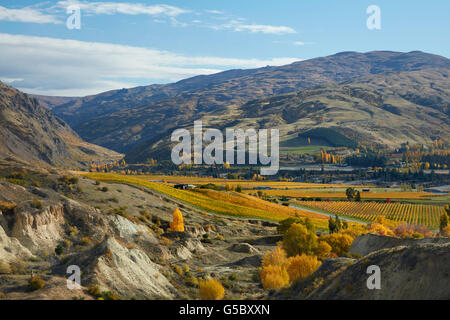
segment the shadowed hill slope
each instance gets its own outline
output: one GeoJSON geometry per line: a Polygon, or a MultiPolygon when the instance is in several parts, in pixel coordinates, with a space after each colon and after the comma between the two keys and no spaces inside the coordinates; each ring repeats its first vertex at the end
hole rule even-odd
{"type": "Polygon", "coordinates": [[[29,162],[44,163],[64,167],[78,167],[81,163],[99,159],[115,159],[120,158],[120,154],[84,141],[65,123],[39,104],[38,100],[0,82],[0,157],[13,157],[29,162]]]}

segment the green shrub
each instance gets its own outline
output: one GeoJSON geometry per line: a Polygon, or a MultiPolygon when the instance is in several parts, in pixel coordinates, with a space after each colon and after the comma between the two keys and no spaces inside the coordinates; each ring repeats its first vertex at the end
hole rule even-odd
{"type": "Polygon", "coordinates": [[[234,273],[233,273],[227,278],[231,281],[236,281],[237,279],[237,275],[234,273]]]}
{"type": "Polygon", "coordinates": [[[187,278],[186,276],[186,284],[191,287],[198,287],[199,283],[198,279],[196,277],[192,276],[188,276],[187,278]]]}
{"type": "Polygon", "coordinates": [[[43,207],[43,203],[39,199],[35,199],[31,201],[30,204],[31,207],[37,209],[42,209],[43,207]]]}
{"type": "Polygon", "coordinates": [[[424,235],[418,232],[414,232],[412,235],[413,238],[418,239],[423,239],[424,237],[424,235]]]}
{"type": "Polygon", "coordinates": [[[27,273],[26,266],[25,262],[19,259],[13,260],[15,261],[10,262],[11,272],[13,274],[25,274],[27,273]]]}
{"type": "Polygon", "coordinates": [[[98,298],[99,297],[101,296],[101,291],[99,286],[97,285],[92,285],[88,287],[88,293],[93,296],[98,298]]]}
{"type": "Polygon", "coordinates": [[[25,180],[19,179],[7,178],[6,181],[13,184],[24,186],[28,185],[27,184],[25,180]]]}
{"type": "Polygon", "coordinates": [[[63,253],[64,249],[63,249],[62,245],[57,245],[55,249],[55,254],[59,256],[63,253]]]}
{"type": "Polygon", "coordinates": [[[73,176],[67,175],[65,175],[59,179],[63,184],[67,185],[71,185],[78,184],[79,180],[78,178],[73,176]]]}
{"type": "Polygon", "coordinates": [[[115,293],[111,291],[105,291],[101,293],[101,297],[105,300],[119,300],[119,296],[115,293]]]}
{"type": "Polygon", "coordinates": [[[80,239],[80,243],[83,245],[90,245],[92,243],[90,239],[88,238],[90,237],[84,237],[80,239]]]}

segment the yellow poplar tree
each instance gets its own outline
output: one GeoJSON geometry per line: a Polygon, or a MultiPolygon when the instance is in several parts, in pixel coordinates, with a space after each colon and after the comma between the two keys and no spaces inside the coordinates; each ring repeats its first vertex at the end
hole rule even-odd
{"type": "Polygon", "coordinates": [[[173,220],[170,224],[170,229],[173,231],[184,232],[184,226],[183,217],[181,212],[178,207],[174,211],[173,216],[173,220]]]}

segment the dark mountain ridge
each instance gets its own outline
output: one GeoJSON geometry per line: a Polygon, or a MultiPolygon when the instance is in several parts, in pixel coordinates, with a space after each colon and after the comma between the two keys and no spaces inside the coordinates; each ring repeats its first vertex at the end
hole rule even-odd
{"type": "MultiPolygon", "coordinates": [[[[254,101],[274,97],[300,93],[304,95],[311,94],[317,96],[317,92],[304,92],[316,88],[325,88],[329,91],[336,87],[358,83],[366,96],[385,96],[381,100],[385,106],[365,113],[370,117],[365,120],[370,122],[374,112],[385,111],[392,115],[399,112],[399,107],[389,101],[388,95],[394,95],[396,99],[401,98],[401,104],[432,108],[440,113],[435,115],[442,120],[448,120],[448,70],[450,70],[450,60],[444,57],[416,51],[405,53],[386,51],[376,51],[367,53],[343,52],[330,56],[295,62],[289,65],[278,67],[269,67],[246,70],[232,70],[205,76],[199,76],[183,80],[173,84],[149,86],[111,91],[93,96],[66,101],[62,104],[51,105],[51,101],[46,100],[54,113],[69,122],[83,139],[122,152],[134,152],[135,147],[141,150],[147,141],[154,141],[157,136],[166,135],[175,128],[192,124],[195,119],[206,119],[224,117],[224,123],[242,123],[241,118],[246,116],[245,107],[241,107],[254,101]],[[398,87],[394,92],[390,89],[395,83],[394,75],[404,73],[402,81],[404,88],[398,87]],[[432,77],[430,81],[426,81],[426,88],[420,83],[428,77],[432,77]],[[372,81],[378,82],[378,86],[371,85],[372,81]],[[389,91],[389,94],[383,94],[379,91],[389,91]]],[[[306,109],[295,108],[291,110],[285,110],[281,116],[281,120],[293,123],[300,120],[306,109]]],[[[323,124],[318,114],[316,120],[308,123],[309,128],[331,124],[323,124]]],[[[280,121],[273,117],[259,122],[274,125],[280,121]]],[[[350,103],[350,109],[357,110],[360,103],[350,103]]],[[[424,135],[419,132],[412,135],[410,140],[415,141],[415,136],[424,135]]],[[[293,126],[293,130],[308,129],[301,126],[293,126]]],[[[332,125],[346,126],[343,120],[332,125]]],[[[328,109],[324,109],[323,117],[327,118],[328,109]]],[[[359,99],[356,92],[350,99],[359,99]]],[[[396,141],[409,137],[403,134],[396,141]]],[[[343,114],[350,112],[349,108],[344,108],[343,114]]],[[[366,131],[376,129],[376,125],[371,126],[366,131]]],[[[347,113],[348,120],[354,119],[347,113]]],[[[310,107],[317,105],[310,101],[310,107]]],[[[334,96],[328,91],[327,97],[334,96]]],[[[316,106],[324,106],[322,101],[316,106]]],[[[317,103],[323,98],[317,98],[317,103]]],[[[328,104],[333,103],[329,98],[328,104]]],[[[399,131],[410,130],[404,128],[399,131]]]]}

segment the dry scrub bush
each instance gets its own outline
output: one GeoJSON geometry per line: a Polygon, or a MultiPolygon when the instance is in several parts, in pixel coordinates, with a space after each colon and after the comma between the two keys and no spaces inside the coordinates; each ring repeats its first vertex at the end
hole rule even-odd
{"type": "Polygon", "coordinates": [[[89,237],[84,237],[80,239],[80,243],[83,245],[90,245],[92,243],[89,237]]]}
{"type": "Polygon", "coordinates": [[[219,300],[223,298],[225,294],[225,290],[221,283],[218,280],[214,279],[208,279],[210,280],[201,281],[199,284],[200,291],[200,295],[201,299],[206,300],[219,300]]]}
{"type": "Polygon", "coordinates": [[[172,240],[165,237],[161,236],[160,241],[162,245],[164,245],[168,246],[172,244],[173,242],[172,240]]]}
{"type": "Polygon", "coordinates": [[[368,232],[370,233],[374,233],[387,236],[393,236],[394,234],[391,229],[390,229],[382,224],[376,223],[370,223],[367,227],[368,232]]]}
{"type": "Polygon", "coordinates": [[[15,261],[10,262],[11,272],[13,274],[27,274],[26,265],[24,261],[20,259],[13,260],[15,261]]]}
{"type": "Polygon", "coordinates": [[[0,261],[0,274],[10,274],[11,272],[11,268],[9,264],[1,260],[0,261]]]}
{"type": "Polygon", "coordinates": [[[183,271],[181,267],[177,265],[174,265],[173,267],[174,273],[175,271],[178,275],[182,276],[183,275],[183,271]]]}
{"type": "Polygon", "coordinates": [[[405,238],[409,237],[413,237],[417,238],[419,233],[423,237],[430,237],[432,236],[432,232],[425,226],[421,225],[413,225],[405,223],[402,223],[397,226],[394,230],[394,234],[399,237],[405,238]]]}
{"type": "Polygon", "coordinates": [[[0,201],[0,211],[9,211],[13,209],[17,206],[16,203],[12,202],[6,202],[0,201]]]}
{"type": "Polygon", "coordinates": [[[45,281],[41,278],[37,276],[33,276],[33,277],[29,279],[29,285],[32,290],[37,290],[43,288],[45,285],[45,281]]]}
{"type": "Polygon", "coordinates": [[[446,237],[450,237],[450,226],[446,226],[448,227],[443,228],[441,232],[441,236],[446,237]]]}

